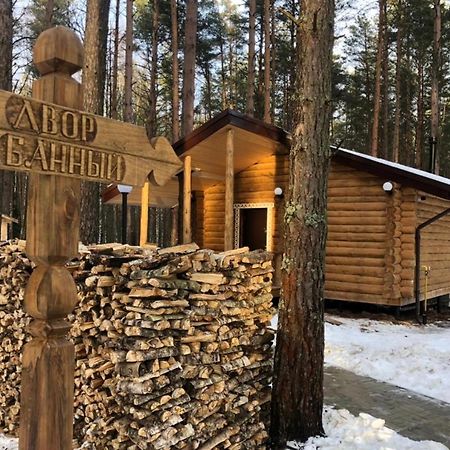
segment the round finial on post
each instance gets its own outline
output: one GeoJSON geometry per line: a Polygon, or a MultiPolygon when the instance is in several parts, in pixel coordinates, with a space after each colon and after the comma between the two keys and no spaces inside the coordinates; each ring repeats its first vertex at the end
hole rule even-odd
{"type": "Polygon", "coordinates": [[[46,30],[39,35],[34,46],[33,56],[34,64],[42,76],[54,72],[62,72],[71,75],[82,69],[84,52],[83,46],[79,38],[74,31],[62,26],[58,26],[46,30]]]}

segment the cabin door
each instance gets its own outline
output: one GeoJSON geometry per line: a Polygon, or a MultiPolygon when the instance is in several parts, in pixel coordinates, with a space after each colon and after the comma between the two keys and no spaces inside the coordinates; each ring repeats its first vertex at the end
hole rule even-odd
{"type": "Polygon", "coordinates": [[[261,249],[271,251],[272,243],[272,224],[273,204],[256,204],[235,204],[235,247],[248,247],[252,250],[261,249]]]}
{"type": "Polygon", "coordinates": [[[240,225],[241,229],[239,246],[242,247],[248,246],[250,250],[266,249],[267,235],[267,208],[240,209],[241,216],[240,225]]]}

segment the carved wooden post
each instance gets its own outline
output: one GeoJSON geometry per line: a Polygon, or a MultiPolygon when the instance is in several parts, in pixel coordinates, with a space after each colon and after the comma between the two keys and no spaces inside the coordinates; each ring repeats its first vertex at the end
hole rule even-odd
{"type": "MultiPolygon", "coordinates": [[[[78,250],[80,181],[74,178],[30,173],[27,219],[27,254],[37,265],[28,284],[25,297],[25,309],[34,319],[30,327],[34,339],[24,348],[21,396],[20,450],[72,450],[73,418],[74,346],[66,337],[70,327],[66,318],[76,305],[77,299],[76,287],[72,277],[64,266],[67,260],[75,256],[78,250]]],[[[33,83],[33,97],[60,105],[80,109],[82,96],[81,85],[70,76],[82,67],[83,47],[76,34],[62,26],[44,31],[39,37],[34,48],[34,62],[42,77],[33,83]]],[[[61,124],[57,124],[55,117],[48,116],[43,126],[53,133],[51,137],[58,139],[57,129],[61,126],[68,133],[75,133],[76,120],[69,114],[61,118],[61,124]]]]}

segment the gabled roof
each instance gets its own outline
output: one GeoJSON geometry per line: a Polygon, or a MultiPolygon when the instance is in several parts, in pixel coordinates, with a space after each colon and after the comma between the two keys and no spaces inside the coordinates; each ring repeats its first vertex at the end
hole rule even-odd
{"type": "MultiPolygon", "coordinates": [[[[399,183],[445,199],[450,199],[450,179],[383,159],[374,157],[358,152],[339,148],[331,147],[333,157],[333,161],[376,175],[389,181],[394,181],[399,183]]],[[[278,142],[286,148],[290,148],[291,137],[289,133],[281,128],[232,110],[227,109],[210,120],[195,130],[189,135],[175,143],[173,147],[179,157],[227,125],[233,125],[244,130],[278,142]]]]}
{"type": "Polygon", "coordinates": [[[406,186],[408,186],[445,199],[450,199],[450,179],[404,165],[353,151],[344,149],[337,149],[332,147],[333,157],[333,161],[370,173],[390,181],[394,181],[406,186]]]}
{"type": "Polygon", "coordinates": [[[193,147],[211,136],[219,130],[229,125],[233,126],[277,142],[287,147],[291,146],[288,133],[280,127],[265,123],[262,121],[230,109],[226,109],[196,129],[187,136],[174,143],[173,147],[178,156],[182,155],[193,147]]]}
{"type": "MultiPolygon", "coordinates": [[[[230,129],[235,129],[239,138],[244,140],[236,147],[235,158],[242,159],[241,163],[236,165],[236,169],[241,170],[250,164],[257,163],[264,154],[287,153],[290,146],[291,138],[290,134],[281,128],[232,110],[227,109],[213,118],[173,145],[176,154],[181,157],[187,154],[194,155],[193,165],[196,169],[193,174],[193,187],[200,190],[211,185],[223,181],[224,168],[220,164],[224,165],[224,158],[221,154],[224,150],[225,130],[230,129]],[[259,148],[257,152],[249,147],[250,143],[259,148]]],[[[353,151],[339,148],[331,147],[333,161],[380,177],[388,181],[396,182],[442,198],[450,200],[450,179],[379,158],[353,151]]],[[[152,197],[157,204],[164,205],[162,198],[167,202],[176,203],[177,196],[176,192],[178,188],[176,186],[171,190],[168,185],[161,189],[161,199],[154,190],[152,197]]],[[[111,189],[103,194],[105,202],[117,197],[117,193],[111,189]]]]}

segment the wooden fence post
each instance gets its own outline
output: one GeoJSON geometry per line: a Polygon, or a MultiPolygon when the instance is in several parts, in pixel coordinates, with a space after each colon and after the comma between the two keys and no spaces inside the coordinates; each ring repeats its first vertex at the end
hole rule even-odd
{"type": "MultiPolygon", "coordinates": [[[[64,266],[67,261],[78,254],[80,181],[74,178],[30,173],[27,218],[27,254],[37,265],[29,281],[25,296],[25,309],[34,318],[29,328],[34,338],[24,348],[21,395],[21,415],[19,450],[71,450],[73,431],[74,345],[66,338],[71,325],[65,320],[77,303],[76,287],[71,275],[64,266]]],[[[34,50],[34,62],[42,77],[33,83],[33,98],[80,110],[82,97],[81,85],[70,76],[82,67],[83,47],[75,33],[63,27],[57,27],[44,31],[37,39],[34,50]]],[[[68,114],[61,119],[63,128],[68,133],[75,132],[75,119],[68,114]]],[[[53,132],[58,127],[50,109],[44,125],[53,132]]]]}

